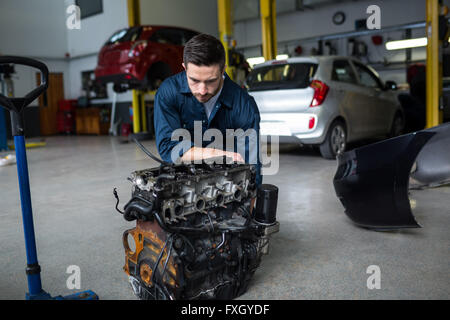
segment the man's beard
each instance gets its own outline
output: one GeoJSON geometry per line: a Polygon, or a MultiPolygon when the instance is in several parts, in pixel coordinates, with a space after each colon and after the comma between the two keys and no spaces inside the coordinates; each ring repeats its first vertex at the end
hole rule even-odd
{"type": "Polygon", "coordinates": [[[223,85],[224,80],[222,79],[218,87],[217,88],[213,93],[204,95],[196,94],[194,94],[194,95],[199,102],[204,103],[208,102],[211,98],[215,96],[221,89],[223,85]]]}
{"type": "Polygon", "coordinates": [[[205,103],[209,101],[214,95],[215,94],[208,94],[201,96],[203,95],[197,94],[195,96],[198,101],[202,103],[205,103]]]}

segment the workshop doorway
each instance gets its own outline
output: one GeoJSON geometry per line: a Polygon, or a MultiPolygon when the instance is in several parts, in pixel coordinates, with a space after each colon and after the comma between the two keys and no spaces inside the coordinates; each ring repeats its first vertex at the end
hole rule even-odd
{"type": "MultiPolygon", "coordinates": [[[[40,132],[42,136],[54,135],[58,133],[57,128],[57,120],[58,104],[60,100],[64,99],[64,84],[63,73],[49,73],[49,87],[39,98],[40,127],[40,132]]],[[[36,73],[36,82],[39,86],[41,82],[41,73],[36,73]]]]}

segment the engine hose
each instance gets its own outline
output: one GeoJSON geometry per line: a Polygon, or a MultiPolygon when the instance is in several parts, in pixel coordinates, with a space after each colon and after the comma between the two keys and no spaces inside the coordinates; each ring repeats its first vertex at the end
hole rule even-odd
{"type": "Polygon", "coordinates": [[[224,245],[225,241],[225,232],[222,232],[222,242],[214,249],[217,251],[224,245]]]}
{"type": "Polygon", "coordinates": [[[202,234],[205,233],[212,233],[210,232],[212,231],[207,228],[203,227],[204,228],[199,228],[179,227],[170,227],[165,224],[162,219],[157,212],[153,211],[153,214],[156,220],[160,226],[163,230],[169,233],[181,233],[179,232],[188,233],[202,234]]]}
{"type": "Polygon", "coordinates": [[[167,294],[164,290],[163,288],[166,288],[164,287],[159,286],[157,283],[154,283],[154,293],[153,291],[154,300],[157,300],[157,294],[156,289],[157,289],[167,295],[167,294]]]}
{"type": "Polygon", "coordinates": [[[127,221],[131,221],[135,219],[140,218],[145,221],[152,219],[153,218],[152,214],[151,216],[152,206],[147,206],[140,204],[142,203],[135,202],[131,202],[133,203],[128,204],[125,209],[124,217],[127,221]],[[138,212],[140,216],[133,215],[132,213],[134,212],[138,212]]]}
{"type": "Polygon", "coordinates": [[[117,189],[118,188],[114,188],[113,191],[113,195],[115,196],[116,200],[117,200],[116,205],[115,207],[118,212],[122,214],[124,214],[124,212],[119,209],[118,206],[120,201],[118,196],[117,189]]]}
{"type": "Polygon", "coordinates": [[[167,293],[171,300],[173,300],[172,296],[170,294],[164,284],[164,273],[165,273],[168,262],[171,256],[173,245],[173,240],[171,240],[169,249],[167,255],[166,261],[165,261],[161,275],[161,280],[163,287],[167,292],[167,293]]]}
{"type": "Polygon", "coordinates": [[[178,233],[180,232],[185,233],[202,234],[207,233],[212,233],[210,229],[205,227],[198,228],[182,227],[168,227],[171,233],[178,233]]]}
{"type": "Polygon", "coordinates": [[[159,159],[155,156],[140,143],[138,139],[134,138],[133,137],[134,142],[140,147],[142,151],[146,154],[152,159],[160,163],[161,164],[166,166],[171,165],[171,164],[167,162],[160,159],[159,159]]]}
{"type": "Polygon", "coordinates": [[[154,187],[156,191],[160,191],[162,190],[161,186],[162,180],[166,179],[171,180],[175,179],[175,177],[174,175],[166,174],[160,174],[156,179],[156,181],[154,187]]]}
{"type": "Polygon", "coordinates": [[[128,203],[132,202],[134,200],[139,200],[148,204],[149,205],[153,206],[153,202],[142,197],[137,195],[137,196],[132,197],[130,201],[128,203]]]}
{"type": "MultiPolygon", "coordinates": [[[[154,284],[155,288],[155,300],[156,298],[156,282],[155,282],[157,270],[158,267],[168,242],[171,241],[173,235],[171,233],[166,239],[166,240],[162,249],[157,259],[154,267],[153,270],[151,278],[151,282],[154,284]]],[[[161,281],[163,285],[163,278],[161,278],[161,281]]]]}
{"type": "Polygon", "coordinates": [[[141,218],[145,221],[153,219],[152,213],[153,207],[153,202],[139,196],[133,196],[124,207],[125,212],[123,213],[125,220],[130,221],[141,218]],[[139,214],[133,214],[133,212],[137,212],[139,214]],[[146,206],[141,203],[148,204],[146,206]]]}
{"type": "Polygon", "coordinates": [[[251,220],[251,214],[249,210],[245,205],[242,205],[238,207],[238,211],[242,211],[242,215],[246,220],[245,226],[248,226],[250,224],[251,220]]]}
{"type": "Polygon", "coordinates": [[[160,287],[160,291],[162,288],[162,290],[166,295],[167,296],[168,296],[170,300],[174,300],[174,298],[170,293],[164,285],[161,289],[160,287]]]}
{"type": "Polygon", "coordinates": [[[153,211],[153,214],[160,227],[165,231],[169,233],[177,233],[174,230],[170,229],[169,228],[162,220],[158,213],[155,211],[153,211]]]}
{"type": "Polygon", "coordinates": [[[214,226],[210,215],[208,211],[207,214],[207,216],[209,220],[212,232],[213,234],[214,232],[214,226]]]}

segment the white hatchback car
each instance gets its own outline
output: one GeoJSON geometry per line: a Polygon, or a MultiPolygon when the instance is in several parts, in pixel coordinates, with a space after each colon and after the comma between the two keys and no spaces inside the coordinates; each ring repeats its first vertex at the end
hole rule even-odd
{"type": "Polygon", "coordinates": [[[323,158],[335,159],[338,154],[344,152],[348,142],[382,136],[395,136],[401,133],[404,125],[404,117],[402,109],[397,99],[395,82],[389,80],[384,84],[373,69],[352,58],[336,56],[320,56],[316,57],[297,57],[284,60],[272,60],[255,66],[246,79],[246,87],[257,103],[261,116],[260,131],[261,135],[293,136],[303,145],[318,145],[323,158]]]}

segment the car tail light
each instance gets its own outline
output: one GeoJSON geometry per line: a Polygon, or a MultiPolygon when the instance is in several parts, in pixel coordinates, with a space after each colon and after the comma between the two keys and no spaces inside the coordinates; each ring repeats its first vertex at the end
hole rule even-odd
{"type": "Polygon", "coordinates": [[[310,117],[309,122],[308,128],[311,129],[314,127],[315,123],[315,117],[310,117]]]}
{"type": "Polygon", "coordinates": [[[310,85],[314,90],[314,93],[313,98],[311,102],[310,107],[313,107],[318,106],[322,104],[326,96],[329,89],[329,88],[324,82],[317,80],[313,80],[310,85]]]}
{"type": "Polygon", "coordinates": [[[133,58],[131,57],[138,56],[139,56],[142,51],[146,48],[147,44],[148,44],[146,40],[141,40],[143,41],[136,41],[131,47],[128,53],[128,57],[133,58]]]}

